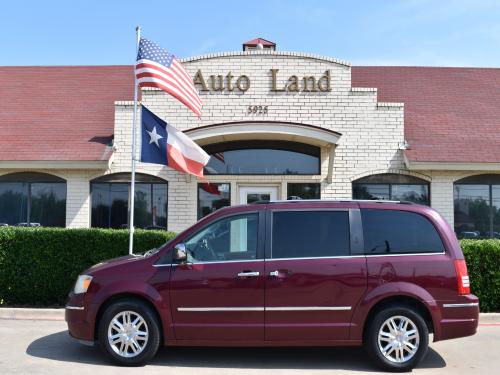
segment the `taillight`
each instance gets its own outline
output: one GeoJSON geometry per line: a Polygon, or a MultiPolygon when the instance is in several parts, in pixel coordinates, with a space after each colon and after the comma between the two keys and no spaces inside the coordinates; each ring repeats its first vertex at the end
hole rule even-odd
{"type": "Polygon", "coordinates": [[[470,294],[470,283],[468,274],[467,267],[465,260],[455,260],[454,264],[457,276],[458,290],[458,294],[463,295],[470,294]]]}

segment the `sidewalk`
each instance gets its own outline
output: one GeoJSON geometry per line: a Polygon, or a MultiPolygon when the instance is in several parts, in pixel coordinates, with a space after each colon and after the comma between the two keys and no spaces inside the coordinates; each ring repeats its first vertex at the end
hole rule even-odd
{"type": "MultiPolygon", "coordinates": [[[[0,320],[39,320],[60,321],[64,321],[64,308],[56,309],[32,308],[0,308],[0,320]]],[[[480,313],[480,325],[500,325],[500,313],[480,313]]]]}

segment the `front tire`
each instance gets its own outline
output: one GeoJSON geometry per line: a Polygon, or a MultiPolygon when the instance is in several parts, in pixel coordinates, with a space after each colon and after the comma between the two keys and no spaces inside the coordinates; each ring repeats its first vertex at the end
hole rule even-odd
{"type": "Polygon", "coordinates": [[[426,323],[420,314],[407,306],[390,306],[383,309],[377,313],[368,328],[365,340],[365,345],[368,353],[377,366],[386,371],[399,372],[411,371],[422,359],[426,354],[428,347],[429,333],[426,323]]]}
{"type": "Polygon", "coordinates": [[[116,302],[107,307],[103,314],[99,324],[98,333],[98,339],[101,350],[111,358],[116,364],[124,366],[140,366],[145,364],[153,358],[159,348],[160,342],[160,326],[155,313],[148,305],[138,300],[128,299],[116,302]]]}

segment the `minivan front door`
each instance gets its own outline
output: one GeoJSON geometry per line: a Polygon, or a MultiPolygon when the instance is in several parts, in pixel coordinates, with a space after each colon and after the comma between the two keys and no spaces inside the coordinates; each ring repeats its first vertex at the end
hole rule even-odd
{"type": "Polygon", "coordinates": [[[265,284],[264,265],[261,251],[262,243],[259,239],[259,233],[263,231],[259,226],[263,224],[258,212],[252,212],[225,217],[209,224],[184,241],[189,256],[186,264],[178,264],[172,267],[170,290],[171,309],[176,340],[189,340],[212,341],[216,340],[255,341],[264,341],[264,288],[265,284]]]}
{"type": "Polygon", "coordinates": [[[302,210],[273,210],[268,215],[270,238],[266,245],[266,288],[265,339],[271,341],[309,341],[348,340],[352,313],[366,289],[367,277],[366,260],[364,256],[351,256],[350,225],[349,210],[302,210]]]}

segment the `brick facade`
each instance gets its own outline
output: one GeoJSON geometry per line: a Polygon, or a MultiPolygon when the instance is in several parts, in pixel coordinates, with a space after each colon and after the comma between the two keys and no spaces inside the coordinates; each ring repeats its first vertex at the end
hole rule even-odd
{"type": "MultiPolygon", "coordinates": [[[[261,51],[216,54],[186,59],[182,62],[193,77],[199,69],[209,86],[211,75],[226,75],[229,71],[235,78],[245,74],[251,82],[248,91],[201,92],[203,103],[202,118],[198,118],[175,99],[156,89],[143,89],[142,94],[142,103],[179,130],[186,130],[203,126],[237,121],[242,123],[256,121],[304,123],[342,133],[334,155],[332,183],[328,182],[329,151],[325,146],[321,150],[321,174],[308,176],[207,176],[208,182],[228,182],[231,186],[231,204],[238,204],[238,187],[242,184],[250,185],[269,184],[278,186],[280,199],[286,199],[286,182],[321,182],[321,198],[352,198],[352,182],[361,177],[381,173],[397,173],[413,175],[430,182],[431,203],[453,226],[453,181],[478,172],[468,171],[410,171],[406,168],[403,152],[405,141],[405,109],[403,103],[377,101],[377,88],[351,86],[351,68],[349,64],[338,60],[305,54],[261,51]],[[331,72],[331,92],[271,92],[271,69],[278,69],[278,84],[282,86],[290,75],[320,77],[327,71],[331,72]],[[269,109],[267,114],[247,114],[248,105],[266,105],[269,109]]],[[[66,227],[90,227],[90,180],[108,173],[129,172],[132,131],[133,102],[127,101],[115,101],[114,122],[114,151],[107,170],[36,170],[59,176],[67,180],[67,200],[66,227]]],[[[197,220],[197,180],[163,166],[137,163],[137,172],[154,175],[168,181],[168,230],[179,231],[186,228],[197,220]]],[[[0,175],[21,170],[19,169],[0,169],[0,175]]],[[[137,131],[137,149],[140,150],[140,125],[137,131]]]]}

